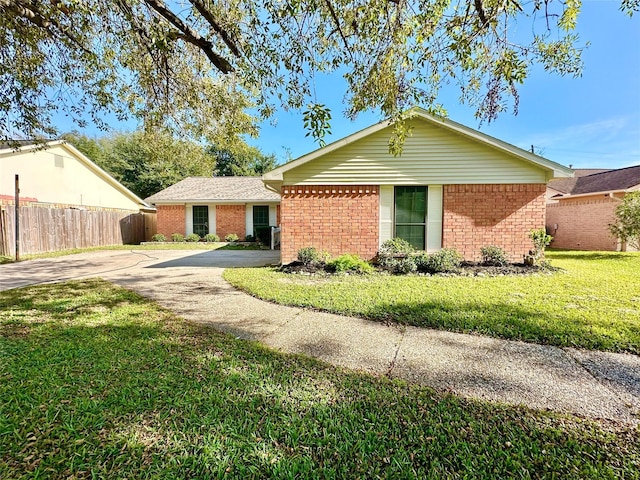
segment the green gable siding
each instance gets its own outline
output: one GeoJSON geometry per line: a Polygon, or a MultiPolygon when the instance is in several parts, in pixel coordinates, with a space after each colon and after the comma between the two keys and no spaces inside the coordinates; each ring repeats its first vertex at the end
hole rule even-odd
{"type": "Polygon", "coordinates": [[[463,135],[421,120],[413,120],[413,135],[407,139],[401,156],[394,157],[388,153],[388,141],[391,135],[390,127],[381,130],[285,172],[283,176],[283,185],[355,185],[388,184],[397,185],[463,184],[528,183],[547,183],[546,173],[543,168],[536,166],[463,135]]]}

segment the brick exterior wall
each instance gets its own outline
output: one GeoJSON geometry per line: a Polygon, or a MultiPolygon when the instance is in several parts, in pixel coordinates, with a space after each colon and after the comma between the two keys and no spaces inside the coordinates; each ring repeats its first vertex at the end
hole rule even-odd
{"type": "Polygon", "coordinates": [[[233,233],[237,234],[240,240],[244,240],[246,236],[246,228],[245,205],[216,205],[216,233],[222,241],[226,235],[233,233]]]}
{"type": "Polygon", "coordinates": [[[511,261],[520,262],[533,246],[528,236],[531,229],[545,228],[545,198],[546,184],[489,184],[487,185],[445,185],[443,191],[443,247],[456,249],[468,260],[480,260],[480,247],[491,245],[499,246],[507,252],[511,261]]]}
{"type": "Polygon", "coordinates": [[[289,263],[297,258],[297,253],[300,248],[310,246],[327,251],[334,256],[346,253],[356,254],[366,259],[374,257],[378,250],[379,220],[379,186],[332,186],[283,186],[280,210],[282,228],[281,235],[281,259],[284,264],[289,263]]]}
{"type": "Polygon", "coordinates": [[[184,235],[186,232],[186,209],[185,205],[157,205],[157,232],[165,235],[170,240],[172,233],[180,233],[184,235]]]}
{"type": "Polygon", "coordinates": [[[620,202],[609,197],[601,196],[595,197],[587,197],[564,200],[558,203],[547,205],[547,217],[546,221],[547,231],[554,237],[551,247],[581,250],[594,250],[615,251],[619,248],[617,239],[611,236],[608,229],[609,224],[615,223],[614,209],[620,202]]]}

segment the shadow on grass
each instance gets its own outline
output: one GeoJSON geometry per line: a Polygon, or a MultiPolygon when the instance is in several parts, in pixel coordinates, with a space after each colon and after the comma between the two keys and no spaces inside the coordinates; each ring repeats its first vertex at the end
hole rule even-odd
{"type": "Polygon", "coordinates": [[[258,478],[371,477],[508,477],[526,471],[535,476],[553,475],[585,478],[634,472],[640,453],[637,432],[622,429],[613,433],[587,422],[515,408],[465,401],[424,388],[339,370],[299,356],[283,355],[180,320],[140,296],[98,280],[41,286],[0,293],[0,323],[21,324],[27,331],[22,335],[0,335],[0,474],[1,478],[70,477],[258,478]],[[145,314],[130,316],[131,311],[142,308],[145,314]],[[34,322],[39,322],[37,333],[28,331],[34,322]]]}
{"type": "Polygon", "coordinates": [[[390,321],[407,325],[440,329],[463,333],[485,334],[489,336],[564,347],[574,347],[640,354],[640,325],[629,324],[624,334],[612,335],[596,332],[590,323],[582,322],[579,317],[563,315],[561,309],[551,316],[541,310],[525,308],[513,303],[492,303],[449,301],[440,300],[436,302],[379,302],[374,306],[362,311],[362,317],[378,321],[390,321]]]}

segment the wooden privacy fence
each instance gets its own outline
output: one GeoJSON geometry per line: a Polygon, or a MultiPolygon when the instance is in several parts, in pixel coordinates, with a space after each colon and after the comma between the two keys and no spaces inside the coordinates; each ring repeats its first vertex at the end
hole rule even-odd
{"type": "MultiPolygon", "coordinates": [[[[150,240],[152,235],[156,233],[156,213],[132,213],[124,211],[89,210],[69,208],[53,208],[27,205],[29,206],[20,206],[20,254],[31,254],[77,248],[129,244],[137,244],[143,241],[150,240]]],[[[15,256],[15,205],[2,205],[0,213],[0,255],[15,256]]]]}

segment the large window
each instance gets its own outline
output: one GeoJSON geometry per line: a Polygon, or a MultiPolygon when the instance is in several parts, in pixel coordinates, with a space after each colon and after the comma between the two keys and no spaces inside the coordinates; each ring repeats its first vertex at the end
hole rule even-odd
{"type": "Polygon", "coordinates": [[[397,186],[395,189],[395,236],[403,239],[407,241],[417,249],[424,250],[425,246],[426,219],[427,205],[427,187],[423,186],[397,186]]]}
{"type": "Polygon", "coordinates": [[[209,233],[208,218],[208,206],[193,206],[193,233],[195,233],[202,237],[209,233]]]}

